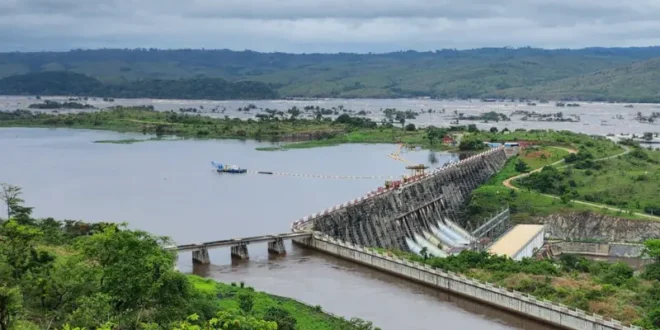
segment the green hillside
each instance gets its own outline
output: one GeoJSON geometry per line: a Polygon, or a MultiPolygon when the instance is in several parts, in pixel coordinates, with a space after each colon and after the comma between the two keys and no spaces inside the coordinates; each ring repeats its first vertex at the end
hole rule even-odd
{"type": "MultiPolygon", "coordinates": [[[[65,71],[82,74],[95,79],[107,86],[112,85],[129,86],[137,81],[161,82],[183,79],[220,79],[232,83],[247,81],[265,83],[258,88],[271,88],[281,97],[344,97],[349,98],[426,96],[448,98],[474,98],[492,96],[510,96],[563,95],[575,89],[568,85],[577,79],[579,85],[584,81],[585,97],[597,99],[639,94],[645,97],[655,97],[643,89],[628,91],[624,80],[608,89],[588,85],[590,74],[602,71],[605,75],[601,80],[611,80],[607,75],[631,75],[630,79],[636,80],[635,73],[624,71],[631,65],[660,57],[660,47],[640,48],[589,48],[574,50],[563,49],[551,50],[528,48],[488,48],[468,50],[442,50],[430,52],[409,51],[380,54],[307,54],[261,53],[249,51],[211,50],[104,49],[96,50],[77,50],[66,52],[0,53],[0,77],[55,71],[65,71]],[[556,90],[554,94],[545,90],[547,86],[556,90]]],[[[643,74],[650,75],[648,71],[641,70],[643,74]]],[[[134,93],[121,94],[126,97],[134,93]]]]}
{"type": "Polygon", "coordinates": [[[632,102],[660,102],[660,58],[655,58],[650,60],[639,62],[624,66],[595,72],[545,83],[525,88],[514,88],[494,93],[494,96],[514,97],[530,97],[551,99],[609,101],[632,102]]]}
{"type": "Polygon", "coordinates": [[[82,74],[68,71],[44,71],[10,76],[0,79],[0,94],[9,95],[61,95],[92,96],[118,98],[211,99],[216,100],[239,99],[273,99],[278,97],[277,92],[263,82],[246,81],[228,82],[221,78],[209,78],[203,77],[171,80],[159,79],[147,79],[117,83],[105,83],[82,74]]]}

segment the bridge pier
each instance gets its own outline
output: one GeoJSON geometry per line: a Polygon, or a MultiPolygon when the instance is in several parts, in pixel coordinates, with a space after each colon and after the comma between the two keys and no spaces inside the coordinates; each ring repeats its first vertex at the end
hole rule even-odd
{"type": "Polygon", "coordinates": [[[231,247],[231,256],[232,258],[243,259],[249,259],[249,255],[247,247],[247,244],[240,244],[231,247]]]}
{"type": "Polygon", "coordinates": [[[202,264],[210,264],[210,259],[209,255],[208,250],[207,248],[199,248],[201,249],[194,250],[192,253],[192,257],[193,263],[202,264]]]}
{"type": "Polygon", "coordinates": [[[268,251],[269,253],[278,254],[286,254],[285,246],[284,243],[283,239],[279,238],[273,241],[269,242],[268,243],[268,251]]]}

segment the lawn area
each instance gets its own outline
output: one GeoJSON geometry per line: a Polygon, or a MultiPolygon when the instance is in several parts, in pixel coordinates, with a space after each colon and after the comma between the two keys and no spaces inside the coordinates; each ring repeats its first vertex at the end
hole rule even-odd
{"type": "Polygon", "coordinates": [[[589,150],[595,158],[601,158],[614,155],[625,151],[622,147],[603,137],[596,138],[583,134],[566,131],[540,130],[519,131],[491,133],[483,131],[476,133],[471,133],[471,136],[486,141],[498,142],[519,141],[526,141],[535,142],[536,144],[558,146],[574,149],[582,149],[589,150]]]}
{"type": "MultiPolygon", "coordinates": [[[[524,222],[534,216],[543,216],[556,213],[580,211],[591,211],[603,214],[631,219],[639,219],[642,217],[623,211],[617,211],[566,201],[545,196],[540,192],[524,187],[520,190],[515,191],[504,186],[502,181],[523,173],[516,170],[516,164],[520,160],[524,161],[529,167],[530,171],[556,162],[570,154],[565,150],[548,146],[536,148],[527,148],[518,155],[509,159],[503,168],[486,183],[473,191],[467,208],[469,228],[476,228],[488,217],[501,209],[503,205],[509,205],[512,213],[512,219],[516,222],[524,222]]],[[[578,149],[592,150],[596,148],[577,145],[578,149]]],[[[600,149],[614,151],[618,149],[609,147],[600,149]]],[[[517,185],[519,180],[512,182],[517,185]]],[[[533,174],[529,177],[533,177],[537,174],[533,174]]],[[[552,193],[547,191],[543,192],[552,193]]]]}
{"type": "Polygon", "coordinates": [[[541,192],[593,203],[604,204],[622,209],[629,212],[639,212],[654,215],[660,215],[660,152],[636,148],[629,153],[623,156],[601,161],[592,161],[592,157],[581,152],[576,156],[574,161],[567,163],[567,167],[559,169],[545,169],[526,178],[519,179],[516,183],[519,187],[541,192]]]}
{"type": "Polygon", "coordinates": [[[329,315],[322,311],[321,306],[312,307],[298,302],[292,299],[272,295],[262,292],[257,292],[246,286],[242,288],[240,283],[226,284],[192,275],[187,276],[196,288],[210,295],[217,297],[220,308],[224,310],[240,308],[239,295],[243,293],[254,295],[254,305],[252,313],[256,318],[263,318],[270,307],[278,307],[287,311],[296,321],[296,329],[301,330],[351,330],[364,329],[356,327],[349,321],[329,315]]]}

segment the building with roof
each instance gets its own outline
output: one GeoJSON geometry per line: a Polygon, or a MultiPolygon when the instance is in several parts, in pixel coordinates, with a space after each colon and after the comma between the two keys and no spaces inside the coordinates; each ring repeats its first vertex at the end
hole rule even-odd
{"type": "Polygon", "coordinates": [[[518,261],[523,258],[532,257],[535,251],[543,246],[544,242],[544,226],[540,225],[520,224],[522,225],[517,225],[512,229],[502,236],[489,247],[488,251],[493,254],[500,255],[506,255],[513,259],[518,261]]]}

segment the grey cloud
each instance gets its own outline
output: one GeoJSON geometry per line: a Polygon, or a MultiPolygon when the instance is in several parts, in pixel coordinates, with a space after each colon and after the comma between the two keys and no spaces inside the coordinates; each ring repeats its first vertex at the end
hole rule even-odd
{"type": "Polygon", "coordinates": [[[112,47],[211,48],[251,49],[263,51],[314,52],[335,52],[339,51],[376,52],[410,49],[429,50],[444,48],[469,48],[491,46],[531,46],[555,48],[561,47],[610,46],[640,46],[659,43],[660,35],[660,2],[648,0],[615,1],[611,0],[477,0],[473,1],[451,0],[287,0],[187,0],[0,0],[0,51],[112,47]]]}

